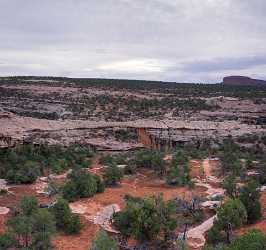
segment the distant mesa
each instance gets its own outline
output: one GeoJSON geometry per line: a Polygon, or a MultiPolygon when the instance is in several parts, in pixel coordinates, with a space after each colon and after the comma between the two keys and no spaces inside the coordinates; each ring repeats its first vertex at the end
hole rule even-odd
{"type": "Polygon", "coordinates": [[[228,76],[223,78],[223,82],[221,82],[225,85],[240,86],[266,86],[266,82],[265,80],[253,79],[249,77],[243,76],[228,76]]]}

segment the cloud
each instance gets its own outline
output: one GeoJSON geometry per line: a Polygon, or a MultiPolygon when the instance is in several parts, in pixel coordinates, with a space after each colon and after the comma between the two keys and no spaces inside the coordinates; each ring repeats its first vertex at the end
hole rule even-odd
{"type": "Polygon", "coordinates": [[[198,60],[188,63],[184,63],[183,70],[193,73],[196,72],[217,72],[227,70],[237,70],[250,69],[257,66],[266,65],[266,55],[261,55],[259,56],[252,56],[244,57],[230,58],[232,57],[224,58],[213,58],[209,60],[198,60]]]}
{"type": "Polygon", "coordinates": [[[265,62],[266,40],[266,18],[265,14],[266,0],[144,0],[92,0],[88,1],[80,0],[25,0],[0,0],[0,61],[6,65],[0,64],[0,74],[16,74],[61,75],[89,77],[138,78],[157,80],[196,81],[220,81],[221,72],[250,72],[254,75],[263,76],[261,69],[265,62]]]}
{"type": "Polygon", "coordinates": [[[101,65],[97,67],[98,70],[109,71],[119,72],[134,73],[149,73],[153,72],[155,73],[162,72],[169,67],[169,63],[161,61],[154,59],[134,59],[130,60],[117,62],[113,62],[108,64],[101,65]]]}

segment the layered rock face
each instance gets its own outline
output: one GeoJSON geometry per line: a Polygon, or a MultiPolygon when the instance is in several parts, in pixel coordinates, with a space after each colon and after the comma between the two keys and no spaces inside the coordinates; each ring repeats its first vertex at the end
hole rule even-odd
{"type": "Polygon", "coordinates": [[[253,79],[245,76],[228,76],[223,78],[223,84],[227,85],[246,86],[266,86],[266,81],[257,79],[253,79]]]}
{"type": "MultiPolygon", "coordinates": [[[[230,87],[224,88],[222,84],[208,85],[176,84],[172,86],[153,84],[125,85],[110,83],[103,85],[93,85],[91,81],[82,84],[73,79],[66,84],[65,81],[47,82],[40,83],[38,79],[32,82],[20,80],[16,82],[0,80],[0,148],[12,147],[20,143],[32,143],[39,144],[43,143],[68,145],[74,143],[87,144],[99,150],[107,151],[133,150],[144,147],[160,149],[169,148],[190,143],[199,143],[207,139],[219,141],[230,135],[236,137],[249,133],[262,134],[266,133],[265,121],[266,107],[266,88],[240,88],[230,87]]],[[[225,83],[239,83],[238,77],[225,78],[225,83]]],[[[253,80],[248,78],[245,82],[249,83],[253,80]]],[[[244,82],[242,77],[240,83],[244,82]]]]}

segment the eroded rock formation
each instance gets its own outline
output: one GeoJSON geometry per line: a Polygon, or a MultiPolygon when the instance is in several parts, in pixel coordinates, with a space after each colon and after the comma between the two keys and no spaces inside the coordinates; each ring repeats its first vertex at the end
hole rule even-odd
{"type": "Polygon", "coordinates": [[[266,86],[266,81],[264,80],[254,79],[244,76],[228,76],[223,79],[223,84],[228,85],[245,86],[266,86]]]}

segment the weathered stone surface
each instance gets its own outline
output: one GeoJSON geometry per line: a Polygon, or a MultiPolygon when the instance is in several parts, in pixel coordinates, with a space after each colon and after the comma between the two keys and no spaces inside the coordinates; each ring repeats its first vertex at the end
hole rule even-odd
{"type": "Polygon", "coordinates": [[[159,121],[151,120],[139,120],[127,122],[111,122],[101,121],[97,122],[88,120],[50,120],[27,117],[13,116],[0,118],[1,127],[0,128],[0,147],[12,146],[15,142],[25,142],[29,141],[34,143],[47,142],[51,144],[55,144],[60,143],[67,146],[70,143],[79,142],[94,146],[103,150],[128,150],[143,147],[136,142],[121,142],[109,137],[107,141],[105,136],[97,135],[98,132],[110,129],[125,128],[134,128],[143,133],[139,133],[139,137],[142,138],[139,142],[145,144],[152,144],[150,135],[161,140],[169,140],[179,142],[188,142],[195,139],[225,137],[229,135],[236,136],[249,133],[259,133],[266,132],[266,129],[261,126],[245,124],[238,121],[226,121],[220,122],[201,120],[196,121],[166,120],[159,121]]]}

